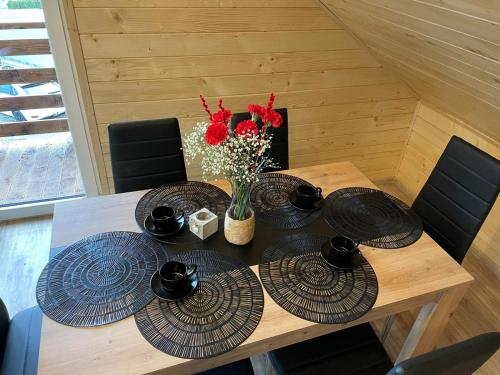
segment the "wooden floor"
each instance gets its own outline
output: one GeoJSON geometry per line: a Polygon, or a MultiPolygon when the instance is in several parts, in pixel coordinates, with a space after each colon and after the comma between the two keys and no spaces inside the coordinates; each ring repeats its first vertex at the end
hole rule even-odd
{"type": "Polygon", "coordinates": [[[24,202],[35,201],[80,195],[84,193],[83,186],[77,164],[76,157],[71,137],[69,132],[10,137],[0,137],[0,206],[24,202]]]}
{"type": "MultiPolygon", "coordinates": [[[[11,222],[0,223],[0,295],[6,303],[11,314],[15,313],[36,303],[34,292],[37,278],[48,259],[52,222],[51,217],[45,217],[11,222]]],[[[463,266],[475,277],[476,281],[467,293],[450,322],[438,345],[444,346],[467,339],[484,332],[500,331],[500,293],[498,289],[498,278],[475,257],[473,253],[469,253],[465,259],[463,266]]],[[[400,348],[404,338],[413,322],[411,314],[405,314],[397,318],[388,338],[385,343],[386,349],[393,360],[400,348]]],[[[498,353],[476,373],[480,375],[493,375],[500,374],[500,354],[498,353]]],[[[270,373],[269,365],[264,358],[253,362],[257,374],[270,373]]],[[[384,190],[405,199],[395,186],[389,183],[377,184],[384,190]]]]}

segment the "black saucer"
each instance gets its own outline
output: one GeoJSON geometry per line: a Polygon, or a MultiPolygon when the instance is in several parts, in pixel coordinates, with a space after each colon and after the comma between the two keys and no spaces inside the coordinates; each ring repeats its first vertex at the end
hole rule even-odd
{"type": "Polygon", "coordinates": [[[159,275],[159,271],[156,271],[151,278],[150,285],[153,292],[159,299],[170,301],[174,301],[182,299],[192,294],[195,290],[198,284],[198,278],[197,278],[191,282],[191,287],[188,291],[183,290],[172,292],[166,291],[163,287],[159,275]]]}
{"type": "Polygon", "coordinates": [[[294,189],[289,195],[289,202],[296,208],[303,211],[312,211],[320,209],[323,205],[324,199],[322,195],[313,202],[312,207],[305,207],[296,204],[296,192],[294,189]]]}
{"type": "Polygon", "coordinates": [[[160,230],[154,225],[152,217],[148,215],[144,221],[144,227],[146,232],[154,237],[160,238],[172,236],[178,233],[183,228],[185,223],[185,219],[183,215],[177,222],[177,227],[170,231],[166,232],[162,230],[160,230]]]}
{"type": "Polygon", "coordinates": [[[358,253],[356,256],[352,257],[350,264],[346,265],[345,264],[341,265],[334,264],[331,260],[327,259],[326,254],[325,256],[326,251],[326,247],[330,245],[328,243],[324,243],[321,247],[321,254],[323,259],[330,265],[335,268],[339,269],[350,270],[357,267],[361,265],[363,258],[362,254],[358,253]]]}

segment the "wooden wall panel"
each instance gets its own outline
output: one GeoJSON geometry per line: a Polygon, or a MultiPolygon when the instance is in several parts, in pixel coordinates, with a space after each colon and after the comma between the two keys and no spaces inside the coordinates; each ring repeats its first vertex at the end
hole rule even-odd
{"type": "Polygon", "coordinates": [[[448,9],[469,15],[498,23],[500,16],[500,2],[492,0],[477,0],[473,1],[469,0],[421,0],[422,2],[444,7],[448,9]]]}
{"type": "Polygon", "coordinates": [[[385,66],[391,68],[414,89],[419,96],[467,122],[472,124],[483,133],[497,140],[500,140],[500,6],[498,1],[474,0],[470,1],[432,0],[320,0],[321,4],[334,15],[334,19],[339,19],[351,29],[385,66]]]}
{"type": "Polygon", "coordinates": [[[318,8],[225,8],[222,13],[219,8],[190,8],[186,7],[178,8],[141,8],[101,8],[96,11],[94,8],[78,8],[76,12],[78,27],[81,33],[111,33],[138,34],[154,33],[207,32],[223,32],[254,31],[262,32],[269,31],[282,31],[342,29],[342,27],[333,23],[325,12],[318,8]]]}
{"type": "Polygon", "coordinates": [[[280,73],[244,75],[209,77],[196,77],[156,80],[124,81],[98,82],[90,84],[94,99],[94,103],[109,103],[111,96],[114,103],[121,102],[162,100],[192,98],[202,92],[209,96],[222,96],[252,94],[275,91],[280,92],[313,90],[338,87],[372,85],[382,83],[394,83],[398,80],[382,68],[360,68],[323,71],[280,73]]]}
{"type": "MultiPolygon", "coordinates": [[[[292,167],[302,166],[337,160],[351,160],[373,179],[393,178],[402,152],[417,99],[413,91],[392,73],[386,70],[341,24],[322,9],[317,1],[303,0],[72,0],[74,8],[108,180],[112,183],[107,127],[110,122],[168,117],[178,117],[183,133],[189,131],[196,122],[205,118],[197,95],[206,95],[212,107],[219,96],[224,97],[226,106],[238,112],[245,111],[246,105],[253,102],[265,103],[268,93],[274,91],[277,95],[276,106],[289,108],[290,142],[290,161],[292,167]]],[[[200,178],[200,165],[194,164],[188,168],[189,178],[200,178]]]]}
{"type": "Polygon", "coordinates": [[[270,73],[320,71],[326,70],[381,67],[368,51],[362,50],[351,50],[323,51],[319,50],[311,52],[289,52],[219,55],[211,55],[209,60],[206,56],[182,56],[105,59],[88,59],[86,64],[89,80],[94,82],[119,80],[124,81],[161,79],[172,78],[221,76],[251,74],[266,74],[270,73]]]}
{"type": "Polygon", "coordinates": [[[82,45],[86,58],[112,58],[170,56],[204,56],[261,53],[292,52],[335,50],[350,50],[361,49],[359,44],[346,30],[331,30],[291,31],[280,31],[263,33],[242,31],[231,33],[178,33],[156,34],[81,34],[82,45]]]}
{"type": "Polygon", "coordinates": [[[115,7],[126,8],[147,7],[174,8],[193,7],[216,8],[236,7],[239,8],[280,7],[290,8],[297,7],[301,8],[306,7],[317,8],[316,0],[74,0],[75,7],[83,8],[86,7],[100,7],[104,8],[115,7]]]}
{"type": "MultiPolygon", "coordinates": [[[[396,174],[396,181],[400,188],[410,197],[414,199],[427,179],[452,135],[457,135],[486,152],[500,159],[500,144],[494,140],[490,138],[457,119],[448,115],[425,103],[420,102],[417,108],[415,117],[401,163],[396,174]]],[[[472,246],[471,250],[477,255],[498,275],[500,274],[500,253],[497,248],[500,240],[500,200],[497,201],[472,246]]]]}

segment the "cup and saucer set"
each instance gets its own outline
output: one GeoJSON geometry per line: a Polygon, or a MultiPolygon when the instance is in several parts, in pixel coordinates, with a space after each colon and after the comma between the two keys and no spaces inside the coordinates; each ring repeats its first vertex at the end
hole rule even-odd
{"type": "Polygon", "coordinates": [[[176,301],[187,297],[194,292],[198,284],[197,265],[189,265],[175,261],[169,261],[162,265],[160,269],[152,276],[150,283],[151,288],[154,294],[160,299],[168,301],[176,301]]]}
{"type": "Polygon", "coordinates": [[[322,194],[322,189],[319,187],[315,187],[308,185],[299,185],[295,190],[290,193],[289,198],[290,203],[296,208],[302,211],[312,211],[322,208],[324,200],[322,194]]]}
{"type": "Polygon", "coordinates": [[[363,262],[363,257],[359,249],[359,242],[356,242],[347,237],[341,236],[337,236],[326,242],[321,247],[321,254],[325,261],[335,268],[348,270],[359,266],[363,262]]]}
{"type": "Polygon", "coordinates": [[[179,233],[183,228],[185,224],[184,210],[176,210],[175,208],[167,206],[158,206],[152,210],[151,214],[144,219],[144,227],[147,233],[154,237],[156,239],[161,240],[179,233]]]}

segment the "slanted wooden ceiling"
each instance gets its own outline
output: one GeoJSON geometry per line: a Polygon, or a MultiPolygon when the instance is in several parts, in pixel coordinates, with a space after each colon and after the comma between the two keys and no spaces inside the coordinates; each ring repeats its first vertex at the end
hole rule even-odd
{"type": "Polygon", "coordinates": [[[498,141],[500,137],[500,0],[319,0],[326,10],[339,19],[370,49],[385,66],[391,68],[414,89],[420,97],[461,118],[482,132],[498,141]]]}

